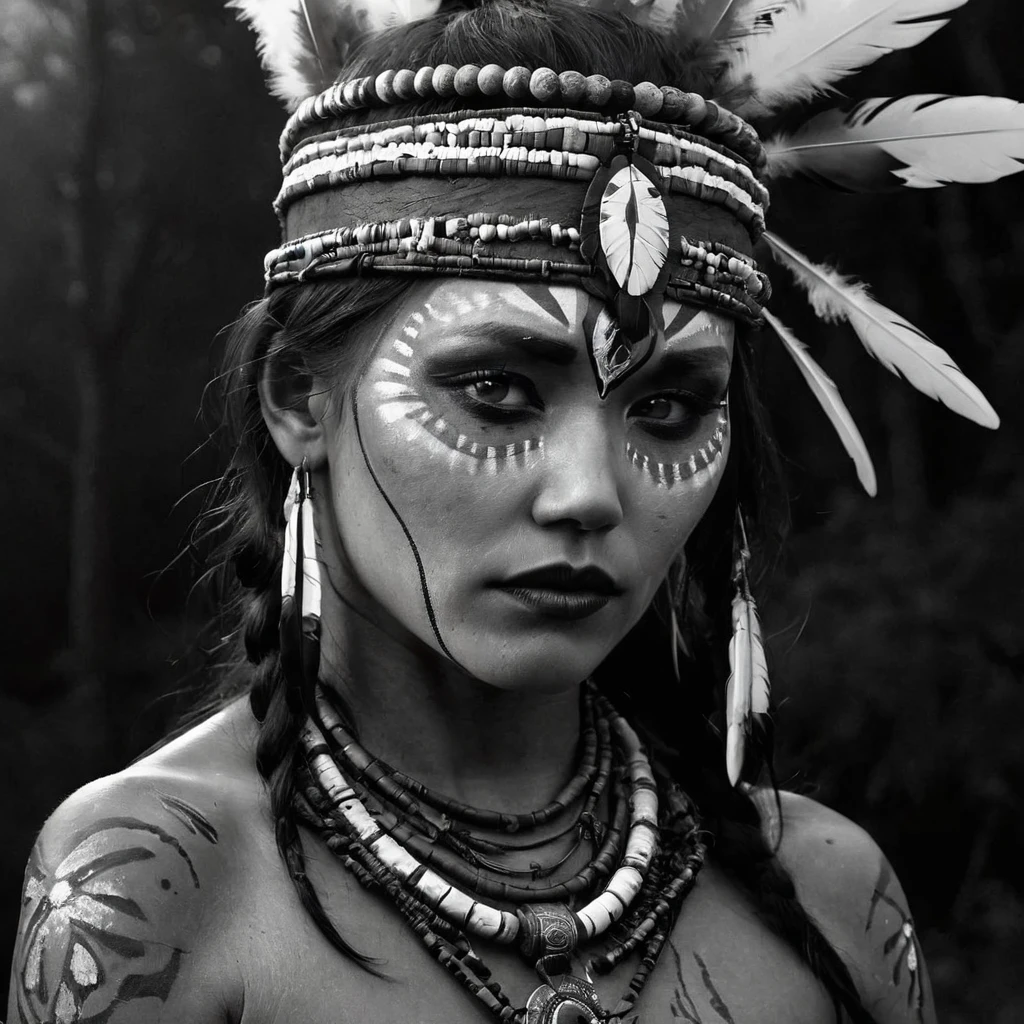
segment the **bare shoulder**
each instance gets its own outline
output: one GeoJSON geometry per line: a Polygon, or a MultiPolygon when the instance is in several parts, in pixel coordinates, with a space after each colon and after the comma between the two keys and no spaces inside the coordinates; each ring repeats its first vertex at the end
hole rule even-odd
{"type": "Polygon", "coordinates": [[[842,815],[809,798],[789,793],[781,793],[782,824],[778,856],[793,878],[800,900],[846,963],[866,1005],[879,1024],[928,1024],[935,1019],[929,981],[913,920],[903,888],[880,847],[863,828],[842,815]]]}
{"type": "Polygon", "coordinates": [[[253,785],[233,767],[235,754],[224,748],[223,731],[202,726],[167,749],[121,772],[86,785],[64,801],[44,824],[26,870],[8,1010],[10,1022],[130,1021],[139,1024],[160,1021],[221,1022],[231,1018],[233,980],[221,961],[219,942],[237,882],[245,832],[251,828],[253,785]]]}

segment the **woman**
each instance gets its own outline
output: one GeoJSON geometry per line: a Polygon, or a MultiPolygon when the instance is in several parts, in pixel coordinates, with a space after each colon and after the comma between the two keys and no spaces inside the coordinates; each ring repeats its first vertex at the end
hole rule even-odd
{"type": "MultiPolygon", "coordinates": [[[[561,1],[494,2],[413,5],[409,21],[378,30],[379,9],[240,6],[256,24],[275,83],[297,107],[284,136],[285,183],[277,203],[287,241],[267,257],[268,294],[236,324],[227,356],[227,408],[236,443],[218,508],[236,588],[229,610],[239,657],[198,722],[128,768],[75,792],[46,823],[29,865],[8,1015],[11,1021],[530,1021],[876,1021],[934,1021],[928,981],[904,896],[882,854],[862,829],[821,805],[771,788],[766,676],[748,575],[749,542],[770,528],[772,463],[750,370],[768,282],[751,257],[766,205],[764,152],[752,128],[703,97],[731,91],[742,108],[772,110],[757,69],[757,39],[786,29],[791,12],[719,3],[668,16],[654,3],[626,15],[561,1]],[[722,70],[739,38],[750,66],[722,70]]],[[[881,357],[952,407],[993,425],[994,413],[955,368],[922,349],[894,356],[875,338],[881,357]]],[[[833,386],[773,319],[840,430],[867,487],[874,487],[870,462],[833,386]]]]}

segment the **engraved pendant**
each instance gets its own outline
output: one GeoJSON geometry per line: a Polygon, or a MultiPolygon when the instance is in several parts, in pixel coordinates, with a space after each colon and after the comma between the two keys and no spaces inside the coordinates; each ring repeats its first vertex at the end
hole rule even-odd
{"type": "Polygon", "coordinates": [[[588,971],[584,968],[584,978],[570,972],[567,958],[558,955],[541,958],[536,964],[536,968],[544,983],[536,988],[527,1001],[525,1012],[525,1024],[601,1024],[609,1017],[602,1006],[588,971]],[[550,977],[549,969],[561,974],[561,979],[556,986],[550,977]]]}
{"type": "Polygon", "coordinates": [[[595,988],[589,981],[570,974],[563,977],[555,989],[550,983],[541,984],[529,997],[526,1007],[526,1024],[600,1024],[608,1018],[601,1006],[595,988]]]}

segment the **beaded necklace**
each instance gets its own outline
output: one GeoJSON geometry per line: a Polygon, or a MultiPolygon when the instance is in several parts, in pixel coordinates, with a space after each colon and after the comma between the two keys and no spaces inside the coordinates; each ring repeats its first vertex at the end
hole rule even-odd
{"type": "Polygon", "coordinates": [[[538,811],[515,815],[476,808],[436,793],[369,754],[358,743],[322,691],[316,696],[320,723],[306,722],[297,812],[364,887],[385,891],[436,960],[500,1020],[524,1024],[555,1024],[569,1008],[590,1024],[618,1024],[635,1003],[658,959],[682,901],[694,883],[705,856],[694,807],[678,787],[652,767],[634,730],[589,683],[584,689],[580,763],[575,774],[553,801],[538,811]],[[572,878],[552,885],[544,881],[559,865],[517,871],[479,857],[479,850],[493,848],[500,853],[536,847],[575,829],[594,847],[592,859],[572,878]],[[472,947],[470,935],[506,944],[515,943],[542,980],[523,1007],[515,1008],[472,947]],[[639,948],[641,961],[619,1003],[609,1012],[601,1006],[590,972],[606,973],[639,948]],[[544,824],[559,826],[554,835],[516,845],[485,839],[472,832],[473,825],[504,833],[529,835],[544,824]],[[582,977],[571,970],[577,949],[607,933],[616,940],[584,968],[582,977]],[[594,808],[607,788],[608,821],[595,821],[594,808]],[[514,911],[487,904],[492,898],[514,906],[514,911]]]}

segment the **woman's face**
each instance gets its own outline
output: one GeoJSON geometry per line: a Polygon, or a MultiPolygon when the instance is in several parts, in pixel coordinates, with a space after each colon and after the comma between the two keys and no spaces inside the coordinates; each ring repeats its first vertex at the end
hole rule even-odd
{"type": "Polygon", "coordinates": [[[573,287],[450,280],[418,286],[402,300],[380,334],[364,372],[328,426],[328,466],[334,523],[326,524],[352,579],[400,626],[480,680],[501,687],[559,688],[586,678],[639,619],[713,497],[730,448],[727,395],[734,336],[732,321],[696,307],[665,303],[665,335],[647,361],[602,399],[589,356],[591,338],[606,339],[615,328],[602,302],[573,287]]]}

